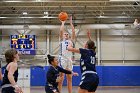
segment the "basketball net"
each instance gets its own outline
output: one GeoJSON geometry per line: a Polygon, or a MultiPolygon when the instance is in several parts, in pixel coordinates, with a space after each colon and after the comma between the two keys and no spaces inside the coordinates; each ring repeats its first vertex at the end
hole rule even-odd
{"type": "MultiPolygon", "coordinates": [[[[72,34],[72,29],[67,29],[68,33],[72,34]]],[[[77,36],[77,34],[80,29],[75,29],[75,33],[77,36]]]]}

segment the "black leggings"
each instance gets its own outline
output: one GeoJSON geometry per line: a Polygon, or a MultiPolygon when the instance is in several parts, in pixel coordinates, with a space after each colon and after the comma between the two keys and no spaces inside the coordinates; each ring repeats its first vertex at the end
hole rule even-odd
{"type": "Polygon", "coordinates": [[[15,88],[11,87],[5,87],[7,88],[2,88],[1,93],[15,93],[15,90],[14,92],[15,88]]]}

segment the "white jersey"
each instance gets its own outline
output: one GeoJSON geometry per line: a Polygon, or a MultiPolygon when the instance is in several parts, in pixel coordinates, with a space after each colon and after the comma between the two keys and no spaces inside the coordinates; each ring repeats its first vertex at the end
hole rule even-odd
{"type": "Polygon", "coordinates": [[[59,56],[60,60],[71,60],[72,58],[72,52],[71,52],[67,50],[67,46],[70,44],[72,44],[73,47],[73,44],[71,40],[63,40],[62,42],[61,40],[60,47],[60,51],[59,56]]]}

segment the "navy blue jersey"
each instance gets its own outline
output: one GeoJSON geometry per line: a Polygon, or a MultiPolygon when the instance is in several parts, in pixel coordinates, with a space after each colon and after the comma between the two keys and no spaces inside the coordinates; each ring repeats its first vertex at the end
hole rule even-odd
{"type": "Polygon", "coordinates": [[[59,82],[56,82],[57,77],[59,77],[59,72],[62,72],[66,74],[71,74],[71,71],[66,70],[58,66],[56,68],[52,66],[51,65],[47,73],[47,77],[46,75],[47,79],[46,86],[50,86],[49,85],[53,87],[56,87],[57,89],[58,83],[59,82]]]}
{"type": "MultiPolygon", "coordinates": [[[[6,68],[7,66],[6,64],[5,68],[4,77],[3,78],[2,85],[7,84],[11,84],[8,78],[8,72],[6,68]]],[[[15,82],[17,82],[18,78],[18,68],[14,73],[13,75],[14,77],[15,82]]]]}
{"type": "Polygon", "coordinates": [[[80,61],[80,65],[81,73],[83,73],[85,71],[92,71],[96,72],[95,66],[96,62],[96,58],[95,57],[96,53],[92,50],[91,49],[87,49],[79,48],[81,56],[80,61]]]}

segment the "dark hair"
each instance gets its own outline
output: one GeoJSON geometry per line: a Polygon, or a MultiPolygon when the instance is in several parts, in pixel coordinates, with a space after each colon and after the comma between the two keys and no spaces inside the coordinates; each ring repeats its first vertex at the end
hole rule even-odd
{"type": "Polygon", "coordinates": [[[5,54],[6,62],[8,63],[13,62],[15,57],[13,56],[16,55],[18,53],[16,49],[10,49],[6,51],[5,54]]]}
{"type": "Polygon", "coordinates": [[[88,49],[92,49],[94,52],[96,48],[95,45],[94,41],[90,40],[88,40],[86,44],[87,44],[88,48],[88,49]]]}
{"type": "Polygon", "coordinates": [[[51,65],[52,60],[53,62],[55,57],[48,54],[47,57],[48,57],[48,61],[51,65]]]}

